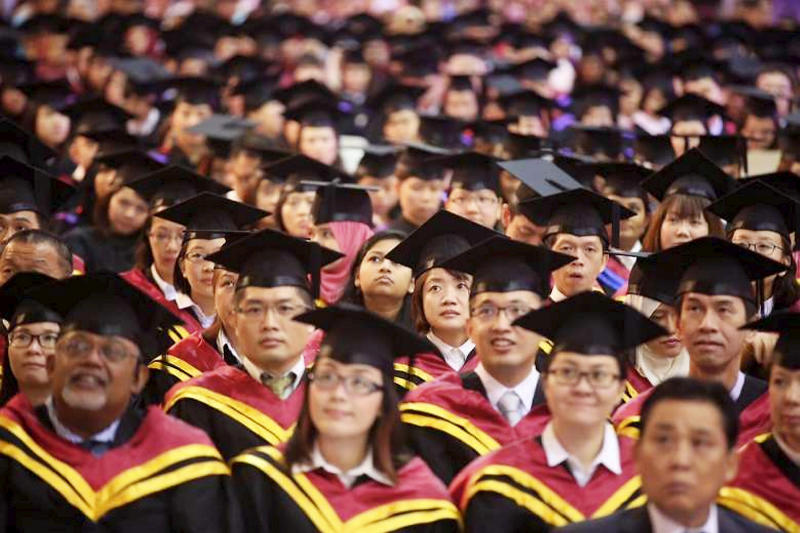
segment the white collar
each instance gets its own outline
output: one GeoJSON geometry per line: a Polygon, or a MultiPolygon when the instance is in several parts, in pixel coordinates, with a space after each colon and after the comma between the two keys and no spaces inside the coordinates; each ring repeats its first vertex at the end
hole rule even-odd
{"type": "Polygon", "coordinates": [[[154,107],[148,112],[148,115],[142,120],[131,119],[127,122],[126,127],[129,134],[134,135],[148,135],[153,132],[160,119],[160,111],[154,107]]]}
{"type": "Polygon", "coordinates": [[[468,338],[460,347],[454,347],[448,344],[435,335],[432,331],[428,331],[427,337],[436,347],[441,353],[448,365],[455,371],[459,371],[465,363],[467,358],[476,345],[468,338]]]}
{"type": "Polygon", "coordinates": [[[582,487],[587,486],[598,466],[602,465],[615,474],[619,476],[622,472],[619,443],[612,425],[605,423],[603,441],[601,449],[590,465],[588,470],[584,470],[580,462],[567,451],[557,439],[551,422],[549,422],[544,429],[541,440],[547,460],[547,464],[551,468],[566,462],[577,484],[582,487]]]}
{"type": "Polygon", "coordinates": [[[510,390],[514,391],[522,401],[526,411],[530,410],[532,406],[536,388],[540,377],[539,373],[533,365],[531,371],[525,379],[514,387],[510,389],[498,381],[484,368],[482,364],[477,365],[475,372],[479,377],[487,393],[488,398],[493,407],[499,411],[498,403],[503,395],[510,390]]]}
{"type": "Polygon", "coordinates": [[[796,465],[800,466],[800,452],[793,450],[774,432],[773,436],[775,440],[779,447],[788,458],[796,465]]]}
{"type": "Polygon", "coordinates": [[[217,347],[220,354],[224,354],[225,347],[227,347],[231,354],[235,357],[237,361],[242,362],[243,358],[239,355],[236,349],[230,341],[225,332],[224,327],[220,326],[216,341],[217,347]]]}
{"type": "Polygon", "coordinates": [[[688,528],[676,522],[666,515],[653,503],[647,503],[647,509],[651,524],[652,533],[719,533],[718,514],[716,505],[711,504],[707,520],[701,527],[695,528],[688,528]]]}
{"type": "MultiPolygon", "coordinates": [[[[295,376],[294,381],[292,384],[292,391],[296,390],[303,378],[306,369],[303,355],[299,356],[295,365],[282,375],[287,375],[291,372],[294,372],[295,376]]],[[[265,373],[265,371],[261,369],[247,357],[245,356],[240,359],[245,370],[252,378],[261,383],[261,375],[265,373]]]]}
{"type": "MultiPolygon", "coordinates": [[[[636,262],[637,258],[636,257],[624,256],[620,255],[616,257],[623,266],[629,271],[633,268],[636,262]]],[[[641,243],[638,239],[632,248],[631,248],[630,252],[637,252],[641,251],[642,247],[641,243]]]]}
{"type": "Polygon", "coordinates": [[[552,302],[559,302],[567,299],[567,296],[565,295],[554,285],[549,297],[552,302]]]}
{"type": "Polygon", "coordinates": [[[181,292],[176,292],[175,303],[181,310],[190,308],[204,329],[210,327],[214,322],[216,315],[214,314],[210,315],[206,315],[202,310],[191,298],[191,297],[181,292]]]}
{"type": "Polygon", "coordinates": [[[72,443],[79,444],[90,440],[109,444],[112,443],[115,437],[120,423],[120,419],[114,421],[104,429],[96,434],[88,438],[81,437],[70,430],[58,419],[52,396],[47,399],[45,404],[49,418],[56,433],[62,438],[72,443]]]}
{"type": "Polygon", "coordinates": [[[158,287],[164,295],[165,299],[168,301],[175,301],[178,293],[173,285],[166,282],[158,273],[155,264],[151,264],[150,271],[153,279],[158,287]]]}
{"type": "Polygon", "coordinates": [[[292,474],[309,472],[317,469],[321,469],[329,473],[336,475],[349,490],[358,477],[365,475],[375,481],[388,486],[393,486],[392,481],[384,474],[375,468],[373,458],[372,450],[368,448],[367,454],[359,465],[345,472],[342,471],[337,467],[331,464],[325,459],[315,442],[309,462],[299,463],[292,466],[292,474]]]}
{"type": "Polygon", "coordinates": [[[745,375],[743,372],[739,371],[737,376],[737,380],[732,388],[729,393],[733,401],[737,402],[742,392],[745,382],[745,375]]]}
{"type": "Polygon", "coordinates": [[[763,304],[763,315],[764,317],[768,316],[773,312],[774,306],[774,296],[772,296],[764,301],[763,304]]]}

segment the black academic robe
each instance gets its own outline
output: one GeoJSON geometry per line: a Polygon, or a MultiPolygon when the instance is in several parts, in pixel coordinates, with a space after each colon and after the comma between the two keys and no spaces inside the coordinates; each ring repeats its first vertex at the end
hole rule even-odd
{"type": "MultiPolygon", "coordinates": [[[[652,525],[646,507],[643,506],[619,512],[604,518],[573,524],[556,530],[565,533],[652,533],[652,525]]],[[[774,530],[763,527],[725,509],[720,508],[718,514],[718,532],[723,533],[774,533],[774,530]]]]}
{"type": "Polygon", "coordinates": [[[407,393],[400,407],[402,420],[406,428],[410,444],[415,453],[422,458],[442,481],[449,484],[456,474],[474,459],[515,441],[541,433],[550,417],[545,405],[540,380],[536,390],[531,411],[513,427],[507,421],[492,405],[478,375],[474,373],[460,375],[453,373],[445,375],[433,382],[424,384],[407,393]]]}
{"type": "Polygon", "coordinates": [[[400,214],[398,217],[389,223],[386,229],[389,230],[399,231],[406,234],[410,234],[418,228],[418,226],[408,221],[400,214]]]}
{"type": "Polygon", "coordinates": [[[236,493],[240,502],[245,530],[261,532],[313,532],[336,533],[342,531],[411,531],[421,533],[442,533],[459,531],[460,517],[444,486],[418,457],[398,468],[396,485],[389,486],[363,476],[349,489],[334,475],[319,469],[304,473],[291,471],[286,467],[281,450],[264,445],[236,457],[231,463],[236,493]]]}
{"type": "Polygon", "coordinates": [[[98,229],[92,226],[84,226],[75,228],[64,234],[63,238],[73,252],[83,259],[87,273],[102,271],[109,271],[119,273],[129,270],[134,266],[136,245],[138,240],[138,233],[130,236],[106,235],[98,229]]]}
{"type": "Polygon", "coordinates": [[[224,366],[177,385],[166,394],[164,402],[164,410],[171,415],[205,431],[220,451],[226,461],[250,448],[266,444],[277,445],[287,441],[292,433],[304,400],[306,379],[283,401],[270,390],[243,370],[230,366],[224,366]]]}
{"type": "Polygon", "coordinates": [[[130,409],[123,416],[111,449],[99,457],[59,436],[53,431],[45,407],[33,408],[22,395],[17,395],[0,412],[0,531],[39,532],[49,531],[70,532],[101,531],[118,532],[223,532],[238,528],[237,509],[233,502],[228,468],[207,437],[201,432],[154,409],[145,413],[130,409]]]}
{"type": "Polygon", "coordinates": [[[505,533],[522,532],[537,533],[546,532],[556,527],[592,518],[605,516],[622,509],[642,504],[640,479],[637,475],[633,456],[634,440],[624,437],[619,439],[621,473],[616,474],[601,464],[584,487],[579,486],[566,464],[550,467],[540,436],[515,442],[471,463],[456,477],[450,487],[451,495],[461,510],[465,521],[465,530],[471,533],[501,531],[505,533]]]}

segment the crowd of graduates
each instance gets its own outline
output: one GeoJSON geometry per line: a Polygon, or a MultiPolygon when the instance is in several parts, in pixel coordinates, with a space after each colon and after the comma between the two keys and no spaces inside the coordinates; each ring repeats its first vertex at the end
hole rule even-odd
{"type": "Polygon", "coordinates": [[[324,531],[575,531],[679,533],[800,532],[800,7],[780,0],[298,0],[28,0],[1,5],[0,40],[0,531],[324,531]]]}

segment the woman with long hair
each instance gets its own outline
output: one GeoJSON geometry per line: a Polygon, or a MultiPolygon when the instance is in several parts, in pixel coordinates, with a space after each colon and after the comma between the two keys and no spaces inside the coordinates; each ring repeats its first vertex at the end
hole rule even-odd
{"type": "Polygon", "coordinates": [[[444,487],[421,459],[409,457],[403,448],[397,395],[392,384],[392,365],[394,357],[430,350],[426,342],[409,331],[362,309],[351,306],[336,306],[303,313],[296,319],[326,330],[326,336],[306,390],[306,400],[292,437],[284,448],[258,447],[232,459],[233,478],[243,514],[245,529],[255,531],[337,531],[363,524],[385,531],[405,530],[442,532],[459,530],[460,518],[444,487]]]}

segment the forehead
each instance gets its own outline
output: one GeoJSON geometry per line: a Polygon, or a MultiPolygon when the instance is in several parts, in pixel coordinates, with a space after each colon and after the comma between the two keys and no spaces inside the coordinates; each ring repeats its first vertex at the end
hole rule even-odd
{"type": "Polygon", "coordinates": [[[363,364],[349,363],[345,363],[335,360],[329,356],[322,356],[317,360],[316,365],[317,369],[333,370],[337,372],[346,373],[375,373],[377,376],[381,374],[380,370],[372,366],[363,364]]]}
{"type": "Polygon", "coordinates": [[[184,226],[175,222],[171,221],[158,217],[153,217],[151,223],[151,228],[156,228],[175,231],[177,232],[186,230],[184,226]]]}
{"type": "Polygon", "coordinates": [[[35,222],[37,220],[37,216],[35,212],[30,210],[23,210],[10,213],[0,213],[0,219],[10,220],[23,220],[35,222]]]}
{"type": "Polygon", "coordinates": [[[581,367],[593,368],[598,367],[610,367],[617,368],[617,359],[611,355],[588,355],[565,351],[559,351],[551,358],[551,364],[557,360],[561,363],[581,367]]]}
{"type": "Polygon", "coordinates": [[[56,251],[46,243],[41,242],[35,243],[24,242],[16,240],[9,243],[0,254],[0,261],[16,261],[25,260],[44,263],[48,263],[50,258],[41,257],[44,255],[52,256],[56,251]]]}
{"type": "Polygon", "coordinates": [[[215,239],[193,239],[187,242],[186,249],[192,251],[196,250],[217,249],[222,246],[225,242],[225,238],[219,238],[215,239]]]}
{"type": "Polygon", "coordinates": [[[557,246],[562,244],[583,245],[590,245],[592,244],[601,246],[602,242],[600,238],[596,236],[578,236],[567,233],[561,233],[557,234],[553,243],[553,246],[557,246]]]}
{"type": "Polygon", "coordinates": [[[692,292],[684,294],[683,302],[693,301],[709,305],[719,305],[723,304],[740,305],[744,305],[743,301],[738,297],[727,295],[711,295],[692,292]]]}
{"type": "Polygon", "coordinates": [[[768,241],[780,243],[782,239],[780,234],[776,232],[763,230],[736,229],[733,234],[733,238],[750,239],[759,241],[768,241]]]}
{"type": "Polygon", "coordinates": [[[474,305],[491,304],[501,305],[513,303],[520,303],[530,305],[538,305],[541,301],[540,297],[531,291],[521,291],[499,292],[483,292],[475,295],[472,300],[474,305]]]}
{"type": "Polygon", "coordinates": [[[651,410],[643,430],[658,428],[662,429],[713,432],[724,435],[723,419],[719,409],[708,401],[695,400],[668,399],[658,402],[651,410]]]}
{"type": "Polygon", "coordinates": [[[377,242],[370,247],[367,253],[387,253],[399,244],[400,240],[395,238],[386,238],[388,239],[383,239],[377,242]]]}
{"type": "Polygon", "coordinates": [[[300,301],[299,288],[286,286],[266,288],[264,287],[254,287],[250,286],[244,288],[242,292],[242,299],[247,300],[267,302],[286,300],[296,301],[300,301]]]}

